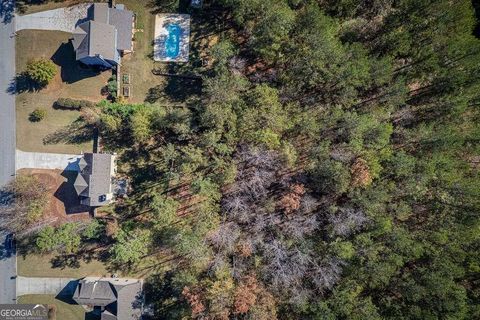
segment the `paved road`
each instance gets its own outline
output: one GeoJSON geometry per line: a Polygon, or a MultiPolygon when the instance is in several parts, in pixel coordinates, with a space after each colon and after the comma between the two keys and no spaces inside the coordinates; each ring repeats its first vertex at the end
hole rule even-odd
{"type": "MultiPolygon", "coordinates": [[[[0,188],[8,182],[15,176],[15,150],[16,146],[15,125],[16,121],[15,110],[15,96],[10,91],[12,82],[15,76],[15,39],[12,35],[15,29],[14,18],[5,19],[5,13],[2,13],[0,9],[0,188]]],[[[0,0],[4,4],[9,0],[0,0]]]]}
{"type": "Polygon", "coordinates": [[[63,295],[73,295],[73,294],[78,283],[78,279],[70,278],[55,278],[25,277],[19,276],[17,280],[17,292],[18,296],[30,294],[51,294],[56,295],[62,292],[63,295]]]}
{"type": "Polygon", "coordinates": [[[79,171],[78,163],[79,159],[83,156],[79,155],[67,154],[47,153],[25,152],[17,149],[16,154],[16,168],[17,170],[25,168],[40,169],[56,169],[74,171],[79,171]]]}
{"type": "Polygon", "coordinates": [[[16,258],[15,250],[7,249],[6,244],[6,234],[2,233],[0,236],[0,304],[16,303],[16,258]]]}

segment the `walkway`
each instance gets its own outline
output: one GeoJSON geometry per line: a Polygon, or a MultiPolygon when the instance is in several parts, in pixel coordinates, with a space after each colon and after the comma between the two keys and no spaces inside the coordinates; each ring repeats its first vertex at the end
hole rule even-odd
{"type": "Polygon", "coordinates": [[[13,1],[2,1],[0,5],[0,188],[7,183],[15,176],[15,150],[16,146],[15,127],[16,122],[15,107],[15,95],[10,93],[14,91],[15,65],[15,39],[13,35],[15,28],[15,22],[14,18],[9,10],[13,10],[13,1]],[[12,3],[12,7],[6,7],[6,3],[12,3]]]}
{"type": "Polygon", "coordinates": [[[86,21],[88,9],[92,4],[81,4],[75,6],[45,11],[16,17],[16,29],[17,31],[25,29],[50,30],[62,31],[72,33],[77,25],[82,22],[86,21]]]}
{"type": "Polygon", "coordinates": [[[16,154],[16,170],[27,168],[34,169],[56,169],[74,171],[78,171],[78,161],[81,157],[81,155],[65,154],[48,153],[26,152],[17,149],[16,154]]]}
{"type": "Polygon", "coordinates": [[[71,278],[47,278],[25,277],[19,276],[17,279],[17,296],[20,296],[30,294],[45,294],[56,295],[62,292],[63,295],[73,295],[75,289],[79,279],[71,278]]]}

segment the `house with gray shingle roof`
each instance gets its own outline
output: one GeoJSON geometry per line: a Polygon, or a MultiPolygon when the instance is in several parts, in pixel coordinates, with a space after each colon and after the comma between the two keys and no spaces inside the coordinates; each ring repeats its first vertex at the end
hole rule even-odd
{"type": "Polygon", "coordinates": [[[91,306],[99,308],[101,313],[101,320],[124,320],[141,319],[143,301],[142,288],[142,280],[137,279],[117,278],[105,278],[87,277],[80,280],[72,297],[74,301],[81,305],[91,306]]]}
{"type": "Polygon", "coordinates": [[[106,3],[95,3],[90,7],[88,20],[78,25],[74,31],[72,42],[76,55],[76,60],[88,65],[93,65],[111,68],[119,64],[122,55],[133,50],[132,45],[134,16],[132,11],[126,10],[124,6],[120,4],[111,9],[106,3]]]}
{"type": "Polygon", "coordinates": [[[115,173],[115,155],[110,154],[92,153],[85,153],[78,163],[79,171],[74,183],[74,187],[80,199],[81,204],[93,207],[102,206],[111,203],[114,199],[114,192],[113,180],[115,173]]]}

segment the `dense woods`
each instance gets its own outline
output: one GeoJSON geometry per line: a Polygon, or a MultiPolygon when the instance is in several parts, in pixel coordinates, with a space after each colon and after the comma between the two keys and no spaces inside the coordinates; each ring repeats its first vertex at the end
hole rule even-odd
{"type": "Polygon", "coordinates": [[[166,267],[148,280],[148,293],[158,319],[480,319],[480,149],[480,40],[474,36],[475,18],[471,1],[423,0],[377,1],[323,0],[220,0],[205,4],[204,13],[221,12],[232,25],[210,51],[208,69],[202,73],[202,93],[189,95],[184,106],[165,106],[157,103],[137,105],[103,102],[100,113],[88,112],[84,118],[100,128],[106,149],[120,153],[120,170],[132,178],[133,194],[115,208],[120,222],[111,253],[117,263],[132,269],[146,257],[163,252],[171,256],[166,267]]]}

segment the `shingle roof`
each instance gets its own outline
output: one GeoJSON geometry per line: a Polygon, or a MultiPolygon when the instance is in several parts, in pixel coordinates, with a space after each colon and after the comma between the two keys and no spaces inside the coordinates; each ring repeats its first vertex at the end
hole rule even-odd
{"type": "Polygon", "coordinates": [[[116,320],[118,319],[117,316],[113,315],[112,313],[107,310],[104,310],[101,314],[101,320],[116,320]]]}
{"type": "Polygon", "coordinates": [[[90,24],[87,22],[79,25],[74,31],[72,44],[76,53],[76,60],[80,59],[89,55],[89,36],[90,24]]]}
{"type": "Polygon", "coordinates": [[[114,171],[113,164],[114,166],[114,155],[109,154],[91,153],[85,153],[82,159],[79,164],[81,170],[77,176],[74,186],[79,196],[86,197],[82,203],[92,206],[99,206],[104,205],[108,202],[106,196],[113,193],[112,180],[112,174],[114,171]]]}
{"type": "Polygon", "coordinates": [[[106,278],[98,278],[88,277],[79,281],[73,299],[80,304],[106,307],[101,316],[101,320],[125,320],[140,319],[142,311],[143,298],[142,295],[142,281],[138,279],[106,278]]]}
{"type": "Polygon", "coordinates": [[[141,314],[142,306],[142,284],[140,280],[134,279],[130,279],[126,280],[119,279],[120,283],[114,281],[118,279],[112,279],[111,282],[117,292],[117,314],[118,320],[124,320],[139,319],[141,314]]]}
{"type": "Polygon", "coordinates": [[[118,54],[116,50],[116,30],[114,26],[107,24],[99,22],[94,21],[90,21],[90,33],[89,52],[91,56],[96,55],[101,55],[105,59],[115,61],[118,54]]]}
{"type": "Polygon", "coordinates": [[[87,165],[88,165],[84,158],[82,158],[84,157],[80,158],[78,165],[79,165],[80,171],[84,170],[87,165]]]}
{"type": "Polygon", "coordinates": [[[72,43],[76,52],[76,56],[77,60],[81,59],[88,56],[92,56],[101,55],[104,59],[118,62],[119,56],[118,50],[131,50],[133,29],[132,25],[133,21],[133,12],[128,10],[113,8],[109,8],[106,3],[95,3],[93,6],[93,19],[80,24],[75,30],[73,34],[73,39],[72,43]]]}
{"type": "Polygon", "coordinates": [[[133,21],[133,12],[128,10],[121,10],[114,8],[110,8],[109,19],[109,24],[115,26],[117,33],[117,50],[131,50],[132,44],[132,33],[133,29],[132,25],[133,21]]]}
{"type": "Polygon", "coordinates": [[[82,195],[83,192],[88,188],[88,184],[84,177],[79,173],[74,183],[74,187],[78,195],[82,195]]]}
{"type": "Polygon", "coordinates": [[[95,3],[93,6],[93,20],[97,22],[104,23],[108,23],[109,19],[109,8],[107,3],[95,3]]]}
{"type": "Polygon", "coordinates": [[[75,291],[73,298],[78,304],[87,305],[102,306],[106,306],[116,301],[117,299],[112,285],[107,281],[90,280],[89,278],[79,281],[79,282],[75,291]]]}

